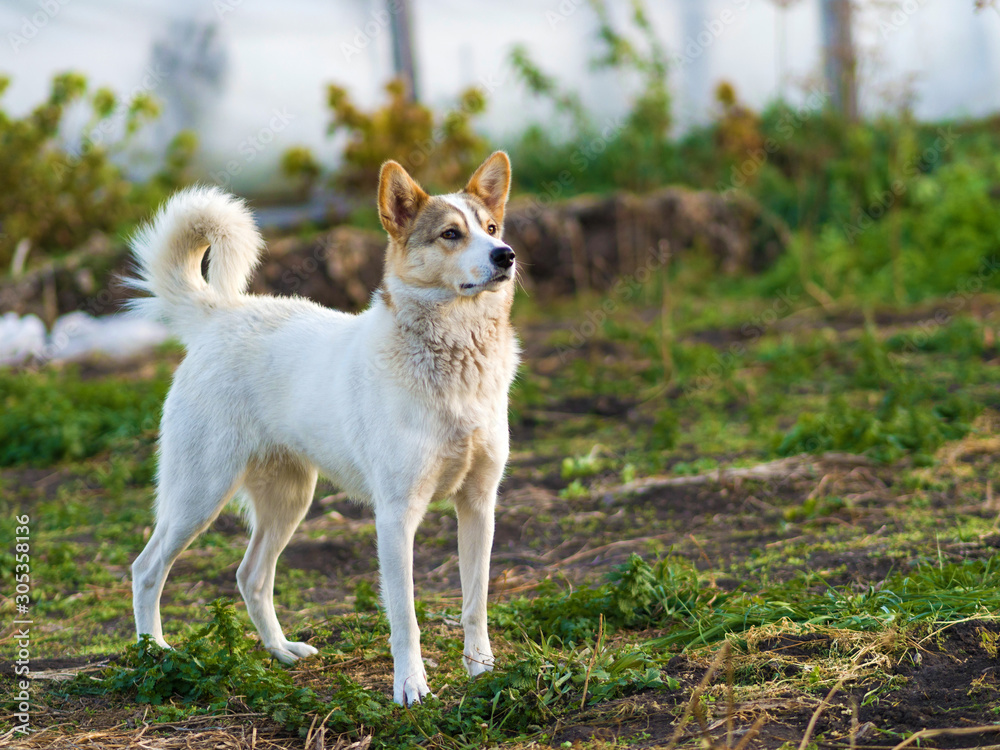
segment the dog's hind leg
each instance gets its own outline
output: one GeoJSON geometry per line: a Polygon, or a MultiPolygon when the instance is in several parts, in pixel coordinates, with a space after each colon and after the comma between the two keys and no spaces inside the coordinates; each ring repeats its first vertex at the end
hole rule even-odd
{"type": "Polygon", "coordinates": [[[259,633],[265,648],[282,663],[289,664],[297,659],[317,654],[317,649],[305,643],[288,641],[285,637],[276,616],[273,600],[273,591],[276,561],[310,506],[317,480],[317,473],[314,468],[287,454],[250,462],[245,484],[253,508],[254,528],[247,552],[237,572],[237,583],[246,603],[249,615],[259,633]]]}
{"type": "Polygon", "coordinates": [[[157,519],[153,533],[147,545],[132,565],[133,601],[137,635],[149,634],[161,646],[168,647],[163,637],[159,606],[163,587],[170,569],[177,557],[203,531],[208,527],[233,495],[241,480],[243,465],[233,454],[218,449],[209,451],[199,440],[165,442],[161,450],[156,509],[157,519]]]}

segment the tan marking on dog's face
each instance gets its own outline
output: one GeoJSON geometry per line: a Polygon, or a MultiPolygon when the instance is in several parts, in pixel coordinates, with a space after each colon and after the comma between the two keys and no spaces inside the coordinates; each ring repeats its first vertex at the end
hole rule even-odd
{"type": "Polygon", "coordinates": [[[460,273],[454,258],[468,243],[470,235],[468,223],[462,212],[439,197],[432,197],[413,221],[411,230],[402,242],[396,241],[391,243],[387,263],[388,268],[398,277],[409,285],[428,288],[453,286],[446,282],[460,273]],[[448,239],[442,236],[450,230],[456,234],[457,239],[448,239]]]}
{"type": "Polygon", "coordinates": [[[433,197],[417,218],[407,244],[408,246],[429,245],[441,241],[443,250],[454,251],[460,247],[459,242],[463,244],[468,241],[470,234],[470,229],[465,215],[455,207],[440,197],[433,197]],[[443,237],[444,233],[449,230],[456,232],[460,239],[449,240],[443,237]]]}
{"type": "Polygon", "coordinates": [[[503,227],[502,222],[502,215],[499,217],[490,212],[487,206],[476,196],[472,194],[463,192],[458,194],[458,197],[465,202],[473,216],[476,218],[480,226],[492,237],[498,240],[502,238],[503,227]]]}
{"type": "Polygon", "coordinates": [[[501,228],[479,200],[467,193],[431,197],[414,219],[411,230],[404,239],[391,241],[387,261],[387,270],[409,285],[425,288],[443,288],[465,296],[494,288],[508,280],[492,263],[489,252],[503,243],[499,240],[501,228]]]}

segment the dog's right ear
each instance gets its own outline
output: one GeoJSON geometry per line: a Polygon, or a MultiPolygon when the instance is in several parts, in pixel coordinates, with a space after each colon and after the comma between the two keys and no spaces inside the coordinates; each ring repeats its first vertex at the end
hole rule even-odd
{"type": "Polygon", "coordinates": [[[414,219],[430,196],[416,183],[399,163],[389,160],[382,165],[379,178],[378,205],[380,220],[387,233],[394,239],[400,239],[406,235],[414,219]]]}

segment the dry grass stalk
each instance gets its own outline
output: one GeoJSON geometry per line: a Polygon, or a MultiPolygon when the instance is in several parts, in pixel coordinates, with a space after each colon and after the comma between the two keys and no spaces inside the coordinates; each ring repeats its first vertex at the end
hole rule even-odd
{"type": "Polygon", "coordinates": [[[843,685],[846,679],[842,678],[836,683],[813,713],[807,726],[806,731],[799,745],[799,750],[805,750],[811,737],[820,716],[825,709],[830,703],[833,697],[843,685]]]}
{"type": "Polygon", "coordinates": [[[583,688],[583,694],[581,698],[580,708],[581,712],[584,709],[588,692],[590,677],[598,655],[601,649],[602,640],[604,635],[604,619],[603,614],[599,614],[599,627],[595,645],[585,678],[585,682],[583,688]]]}
{"type": "Polygon", "coordinates": [[[1000,729],[997,725],[956,728],[928,729],[920,730],[909,737],[892,748],[892,750],[902,750],[916,742],[930,738],[948,736],[969,736],[978,734],[993,733],[997,733],[1000,729]]]}
{"type": "Polygon", "coordinates": [[[686,706],[681,719],[675,728],[670,740],[667,745],[667,750],[673,750],[679,741],[685,728],[690,720],[696,708],[700,703],[700,699],[705,689],[710,683],[718,669],[729,658],[731,646],[727,641],[693,692],[686,706]]]}

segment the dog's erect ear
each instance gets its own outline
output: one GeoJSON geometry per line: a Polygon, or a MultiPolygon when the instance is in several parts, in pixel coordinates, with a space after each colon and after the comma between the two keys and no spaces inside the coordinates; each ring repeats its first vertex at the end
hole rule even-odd
{"type": "Polygon", "coordinates": [[[379,178],[378,201],[379,214],[382,225],[391,237],[398,238],[405,236],[418,212],[428,199],[428,194],[415,182],[401,165],[394,161],[387,161],[382,165],[379,178]]]}
{"type": "Polygon", "coordinates": [[[511,173],[510,161],[506,153],[502,151],[497,151],[484,161],[470,179],[464,191],[474,195],[482,201],[498,222],[502,224],[505,207],[509,192],[511,173]]]}

